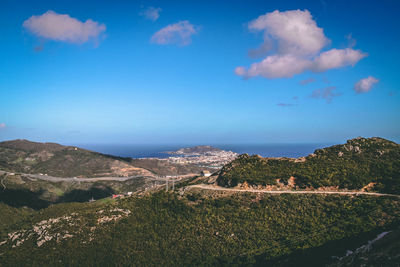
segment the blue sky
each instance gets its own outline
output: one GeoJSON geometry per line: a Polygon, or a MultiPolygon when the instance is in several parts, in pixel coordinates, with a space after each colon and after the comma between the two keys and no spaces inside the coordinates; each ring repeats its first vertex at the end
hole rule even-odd
{"type": "Polygon", "coordinates": [[[341,142],[359,136],[379,136],[400,142],[400,79],[398,72],[400,37],[398,15],[399,1],[155,1],[34,1],[20,1],[2,0],[0,12],[0,140],[21,138],[64,143],[293,143],[341,142]],[[273,44],[256,58],[249,57],[249,51],[264,45],[273,44]],[[307,28],[295,35],[285,25],[307,28]],[[286,63],[279,61],[288,58],[293,61],[286,63]]]}

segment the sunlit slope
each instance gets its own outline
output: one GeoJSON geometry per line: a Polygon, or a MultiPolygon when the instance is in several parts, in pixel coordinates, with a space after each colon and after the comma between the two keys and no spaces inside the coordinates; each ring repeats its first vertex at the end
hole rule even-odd
{"type": "Polygon", "coordinates": [[[223,186],[232,187],[245,182],[251,185],[275,185],[278,183],[288,184],[290,178],[294,179],[295,186],[302,188],[309,187],[339,186],[340,188],[355,189],[365,189],[389,193],[400,193],[400,145],[390,141],[380,138],[355,138],[357,139],[348,140],[346,144],[333,146],[317,150],[312,154],[304,158],[295,159],[283,158],[264,158],[257,156],[242,155],[232,162],[223,168],[217,180],[218,184],[223,186]]]}
{"type": "Polygon", "coordinates": [[[61,145],[53,143],[38,143],[25,140],[15,140],[0,143],[0,170],[25,173],[40,173],[58,177],[87,177],[110,176],[122,176],[145,175],[149,175],[152,173],[147,170],[133,166],[130,162],[130,159],[111,156],[98,153],[75,147],[61,145]]]}

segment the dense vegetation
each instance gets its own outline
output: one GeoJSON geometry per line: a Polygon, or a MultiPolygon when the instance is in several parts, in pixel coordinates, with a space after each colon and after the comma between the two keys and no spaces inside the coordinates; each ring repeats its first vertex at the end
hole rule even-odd
{"type": "Polygon", "coordinates": [[[339,145],[317,150],[312,154],[306,157],[304,161],[285,158],[275,159],[262,158],[258,156],[241,155],[235,160],[223,168],[217,180],[220,185],[231,187],[244,182],[257,185],[275,185],[277,178],[286,183],[291,176],[296,177],[296,184],[300,187],[309,187],[338,186],[342,188],[355,189],[360,189],[366,186],[370,183],[376,183],[373,189],[381,192],[394,193],[400,194],[400,145],[390,141],[380,138],[357,138],[348,141],[343,145],[339,145]]]}
{"type": "Polygon", "coordinates": [[[140,198],[133,197],[110,203],[72,203],[55,205],[18,219],[14,224],[0,224],[0,242],[7,238],[8,234],[21,229],[28,230],[40,221],[75,214],[76,225],[71,221],[46,231],[55,230],[62,233],[66,231],[74,237],[57,242],[54,238],[38,248],[36,244],[37,235],[33,235],[20,246],[12,247],[18,239],[0,246],[0,263],[5,266],[18,266],[27,264],[35,266],[44,265],[59,266],[70,265],[91,266],[95,265],[110,266],[133,265],[144,266],[233,265],[237,264],[246,265],[260,264],[273,261],[280,262],[281,257],[296,254],[301,254],[329,243],[353,238],[353,242],[322,248],[310,261],[330,262],[331,256],[342,255],[352,245],[356,247],[386,228],[398,224],[400,212],[400,202],[395,198],[358,196],[285,195],[275,196],[248,194],[240,194],[228,196],[207,196],[207,194],[187,192],[183,197],[178,194],[162,192],[140,198]],[[103,224],[99,223],[99,217],[115,209],[129,210],[130,214],[122,219],[103,224]]]}

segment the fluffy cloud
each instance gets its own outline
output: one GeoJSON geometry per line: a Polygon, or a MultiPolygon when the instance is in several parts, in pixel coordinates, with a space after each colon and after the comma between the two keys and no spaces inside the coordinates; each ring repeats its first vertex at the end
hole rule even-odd
{"type": "Polygon", "coordinates": [[[276,51],[280,54],[305,55],[313,55],[319,52],[323,47],[329,43],[329,39],[326,38],[323,32],[323,29],[318,27],[312,17],[309,11],[305,10],[305,11],[296,10],[283,12],[275,11],[261,16],[249,23],[248,28],[251,30],[264,31],[264,40],[269,40],[270,37],[277,41],[278,51],[276,51]]]}
{"type": "Polygon", "coordinates": [[[248,78],[256,76],[262,76],[266,78],[288,78],[300,73],[307,69],[312,65],[311,61],[288,54],[286,55],[272,55],[267,57],[262,61],[257,63],[253,63],[247,71],[243,68],[245,77],[248,78]]]}
{"type": "Polygon", "coordinates": [[[23,23],[23,27],[38,37],[56,41],[60,41],[80,44],[84,43],[92,39],[96,39],[106,30],[106,26],[90,19],[82,22],[65,14],[58,14],[51,10],[39,16],[32,16],[23,23]]]}
{"type": "Polygon", "coordinates": [[[319,72],[351,65],[352,66],[367,55],[363,52],[351,48],[341,49],[333,49],[321,53],[321,50],[331,42],[324,34],[323,29],[317,26],[309,11],[294,10],[284,12],[276,11],[263,15],[252,21],[248,25],[249,29],[255,31],[262,31],[264,40],[263,44],[258,48],[249,51],[249,55],[253,57],[270,53],[260,62],[253,63],[247,70],[245,67],[236,67],[235,73],[246,78],[258,76],[262,76],[266,78],[288,78],[300,73],[307,71],[319,72]]]}
{"type": "Polygon", "coordinates": [[[6,128],[6,124],[4,123],[0,123],[0,129],[6,128]]]}
{"type": "Polygon", "coordinates": [[[312,98],[321,99],[325,99],[327,103],[330,103],[334,97],[340,96],[342,94],[340,93],[335,92],[336,88],[335,86],[329,86],[331,87],[326,87],[321,89],[317,89],[313,91],[310,97],[312,98]]]}
{"type": "Polygon", "coordinates": [[[359,80],[354,86],[354,90],[358,93],[364,93],[368,92],[372,89],[373,85],[379,82],[379,80],[374,77],[370,76],[369,77],[359,80]]]}
{"type": "Polygon", "coordinates": [[[367,55],[359,50],[354,50],[350,48],[344,49],[332,49],[328,51],[322,53],[316,58],[313,63],[312,70],[318,72],[322,72],[327,70],[332,69],[338,68],[351,65],[354,66],[358,61],[367,56],[367,55]]]}
{"type": "Polygon", "coordinates": [[[145,17],[145,18],[150,20],[155,21],[159,18],[160,14],[159,14],[162,10],[163,9],[159,8],[150,7],[139,14],[145,17]]]}
{"type": "Polygon", "coordinates": [[[154,34],[151,39],[151,42],[162,45],[171,44],[187,45],[191,43],[191,36],[197,33],[196,27],[189,22],[190,21],[184,20],[186,21],[181,21],[174,24],[171,24],[163,28],[154,34]]]}

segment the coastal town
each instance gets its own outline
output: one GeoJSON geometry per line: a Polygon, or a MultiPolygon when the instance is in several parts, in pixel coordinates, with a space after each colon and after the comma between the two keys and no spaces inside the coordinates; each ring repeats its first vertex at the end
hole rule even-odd
{"type": "Polygon", "coordinates": [[[239,154],[231,151],[227,151],[216,148],[209,146],[198,146],[191,148],[184,148],[177,151],[167,153],[173,156],[164,159],[171,163],[180,164],[194,164],[203,167],[219,169],[226,164],[230,162],[236,158],[239,154]]]}

